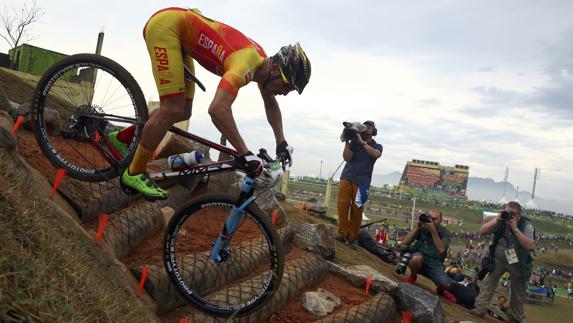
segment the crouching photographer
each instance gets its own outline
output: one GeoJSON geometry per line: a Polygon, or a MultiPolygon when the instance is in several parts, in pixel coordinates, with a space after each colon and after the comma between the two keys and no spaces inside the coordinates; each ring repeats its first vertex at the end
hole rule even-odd
{"type": "Polygon", "coordinates": [[[523,317],[523,306],[526,295],[527,286],[532,270],[533,259],[531,253],[534,249],[534,227],[521,213],[521,205],[516,202],[509,202],[499,214],[492,220],[483,225],[480,230],[480,236],[494,235],[493,243],[490,247],[490,254],[487,260],[483,261],[484,267],[480,273],[482,277],[487,273],[487,277],[482,282],[479,295],[476,300],[476,309],[471,312],[481,317],[485,315],[487,311],[500,279],[505,272],[509,272],[511,277],[511,294],[509,310],[510,322],[521,322],[523,317]]]}
{"type": "Polygon", "coordinates": [[[452,281],[447,275],[444,270],[443,263],[446,256],[450,241],[451,235],[447,229],[441,225],[442,219],[442,213],[438,210],[431,210],[429,213],[420,215],[416,228],[405,236],[402,240],[402,260],[397,269],[398,274],[405,272],[405,261],[410,271],[410,275],[405,281],[405,283],[414,284],[418,274],[425,276],[431,280],[436,284],[438,294],[452,302],[456,302],[455,297],[448,291],[452,281]],[[407,250],[405,246],[409,245],[415,241],[407,250]],[[407,261],[409,251],[411,258],[407,261]]]}

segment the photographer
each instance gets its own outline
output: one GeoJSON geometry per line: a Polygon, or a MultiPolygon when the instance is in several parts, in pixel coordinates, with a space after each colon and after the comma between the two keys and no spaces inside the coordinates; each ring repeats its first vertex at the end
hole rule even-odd
{"type": "Polygon", "coordinates": [[[494,239],[490,249],[490,257],[493,261],[484,261],[484,264],[491,263],[493,268],[482,268],[481,275],[484,271],[489,273],[481,285],[481,292],[476,301],[476,309],[471,312],[481,317],[487,313],[487,309],[498,285],[500,279],[505,272],[509,272],[511,277],[511,294],[508,312],[512,322],[521,322],[523,317],[523,306],[526,295],[527,284],[532,271],[532,260],[531,253],[534,249],[534,228],[527,218],[523,217],[521,213],[521,205],[516,202],[509,202],[499,214],[494,219],[483,225],[479,232],[482,237],[494,233],[494,239]]]}
{"type": "Polygon", "coordinates": [[[414,284],[417,278],[418,273],[427,277],[436,284],[438,294],[450,301],[455,303],[456,299],[449,291],[452,280],[447,275],[444,270],[443,263],[446,256],[450,241],[451,235],[447,229],[441,225],[442,219],[442,213],[438,210],[432,210],[427,214],[422,214],[415,229],[406,235],[402,240],[402,245],[408,245],[416,240],[410,249],[412,256],[408,264],[410,271],[410,275],[405,281],[405,283],[414,284]]]}
{"type": "Polygon", "coordinates": [[[339,226],[338,235],[336,239],[342,242],[348,243],[352,249],[357,250],[357,237],[361,224],[363,211],[363,207],[367,199],[367,194],[370,184],[374,165],[377,159],[381,156],[383,148],[382,145],[377,143],[372,137],[377,135],[377,130],[373,121],[367,121],[362,124],[365,126],[365,131],[359,132],[354,132],[354,137],[346,138],[343,153],[343,159],[347,162],[341,174],[337,199],[338,218],[339,226]]]}

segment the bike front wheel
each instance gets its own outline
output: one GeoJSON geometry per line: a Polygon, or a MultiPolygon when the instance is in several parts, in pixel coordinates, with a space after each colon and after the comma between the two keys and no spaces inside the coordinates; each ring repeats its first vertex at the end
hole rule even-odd
{"type": "Polygon", "coordinates": [[[164,262],[168,275],[181,294],[196,307],[210,315],[227,317],[232,316],[241,316],[251,312],[268,301],[277,289],[281,281],[284,267],[284,257],[281,240],[266,215],[253,202],[245,208],[242,220],[233,235],[229,237],[229,246],[224,251],[224,260],[219,262],[212,260],[210,254],[217,238],[237,199],[229,195],[207,194],[192,201],[185,207],[174,215],[169,224],[164,239],[164,262]]]}
{"type": "Polygon", "coordinates": [[[146,103],[141,89],[130,73],[117,63],[105,57],[93,54],[77,54],[62,59],[48,69],[36,86],[31,114],[35,136],[40,147],[54,167],[66,170],[71,177],[86,181],[105,181],[116,177],[131,161],[145,122],[148,116],[146,103]],[[120,145],[121,150],[111,143],[110,134],[132,125],[136,125],[128,139],[124,139],[125,143],[120,145]]]}

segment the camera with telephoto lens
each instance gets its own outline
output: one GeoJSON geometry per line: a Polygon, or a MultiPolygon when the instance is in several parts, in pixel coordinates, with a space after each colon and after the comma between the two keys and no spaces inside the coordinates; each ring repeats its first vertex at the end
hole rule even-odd
{"type": "Polygon", "coordinates": [[[515,217],[515,213],[512,211],[503,211],[499,214],[501,214],[501,220],[506,221],[507,221],[515,217]]]}
{"type": "Polygon", "coordinates": [[[425,213],[421,213],[419,217],[419,221],[422,223],[432,223],[432,219],[431,216],[425,213]]]}
{"type": "Polygon", "coordinates": [[[406,270],[408,264],[412,256],[409,246],[401,246],[398,252],[397,253],[397,257],[399,261],[398,265],[396,269],[396,273],[400,274],[404,274],[406,270]]]}

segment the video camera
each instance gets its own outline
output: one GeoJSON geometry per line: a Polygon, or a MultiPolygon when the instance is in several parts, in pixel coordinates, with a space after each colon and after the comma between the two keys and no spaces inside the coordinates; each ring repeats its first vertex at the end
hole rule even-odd
{"type": "Polygon", "coordinates": [[[342,142],[356,139],[356,135],[363,132],[367,131],[367,127],[363,124],[358,122],[348,122],[344,121],[343,124],[344,128],[340,137],[340,139],[342,142]]]}

